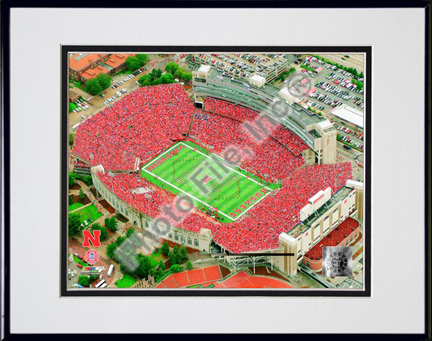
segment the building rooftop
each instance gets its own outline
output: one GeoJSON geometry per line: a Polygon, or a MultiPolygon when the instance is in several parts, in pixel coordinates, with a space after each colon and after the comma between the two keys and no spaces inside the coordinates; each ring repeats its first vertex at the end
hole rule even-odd
{"type": "Polygon", "coordinates": [[[331,111],[331,114],[338,117],[359,127],[363,129],[364,122],[363,113],[363,112],[356,109],[348,106],[347,105],[343,105],[341,106],[336,108],[331,111]]]}
{"type": "Polygon", "coordinates": [[[348,217],[317,244],[310,250],[304,256],[312,260],[317,260],[322,259],[322,246],[337,246],[353,231],[360,225],[359,222],[352,218],[348,217]]]}
{"type": "Polygon", "coordinates": [[[121,65],[125,63],[126,59],[130,56],[135,56],[132,54],[133,55],[125,54],[112,54],[104,63],[112,68],[116,68],[121,65]]]}
{"type": "Polygon", "coordinates": [[[88,80],[89,79],[93,78],[102,73],[108,73],[108,70],[105,68],[99,65],[91,69],[89,69],[82,73],[81,76],[82,77],[88,80]]]}
{"type": "Polygon", "coordinates": [[[198,70],[200,72],[207,73],[209,72],[211,67],[208,65],[201,65],[198,70]]]}
{"type": "Polygon", "coordinates": [[[73,54],[69,59],[69,67],[75,71],[79,71],[91,64],[95,61],[105,56],[106,56],[106,54],[100,53],[76,53],[78,54],[73,54]]]}

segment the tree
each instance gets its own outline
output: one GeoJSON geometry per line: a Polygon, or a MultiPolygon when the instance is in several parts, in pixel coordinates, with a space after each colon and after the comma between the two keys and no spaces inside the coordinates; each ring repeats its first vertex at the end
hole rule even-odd
{"type": "Polygon", "coordinates": [[[90,93],[92,95],[97,95],[102,92],[103,89],[96,78],[91,78],[93,79],[88,80],[86,90],[86,92],[90,93]]]}
{"type": "Polygon", "coordinates": [[[167,241],[165,241],[162,246],[160,250],[161,252],[164,256],[168,256],[168,255],[170,251],[170,249],[167,241]]]}
{"type": "Polygon", "coordinates": [[[170,62],[166,64],[165,70],[173,75],[174,75],[174,74],[177,70],[179,67],[179,65],[174,62],[170,62]]]}
{"type": "Polygon", "coordinates": [[[174,245],[173,249],[173,253],[176,254],[178,254],[180,251],[179,247],[176,243],[176,245],[174,245]]]}
{"type": "Polygon", "coordinates": [[[184,268],[181,266],[177,264],[175,264],[171,266],[170,269],[173,272],[179,272],[183,271],[184,268]]]}
{"type": "Polygon", "coordinates": [[[187,269],[190,270],[191,270],[193,266],[191,262],[190,261],[189,259],[186,264],[187,269]]]}
{"type": "Polygon", "coordinates": [[[126,68],[130,71],[134,71],[143,66],[145,64],[140,60],[142,59],[133,56],[128,56],[125,62],[126,66],[126,68]]]}
{"type": "Polygon", "coordinates": [[[69,172],[69,186],[72,186],[76,184],[75,177],[76,179],[76,174],[75,174],[71,172],[69,172]]]}
{"type": "Polygon", "coordinates": [[[167,73],[163,75],[162,74],[161,79],[162,83],[165,84],[173,83],[174,82],[174,78],[172,74],[171,73],[167,73]]]}
{"type": "Polygon", "coordinates": [[[159,263],[159,269],[165,270],[165,265],[163,261],[161,260],[159,263]]]}
{"type": "Polygon", "coordinates": [[[152,81],[152,85],[158,85],[162,84],[162,78],[158,78],[152,81]]]}
{"type": "Polygon", "coordinates": [[[139,82],[141,86],[147,86],[151,85],[152,79],[151,81],[151,76],[148,74],[141,76],[138,81],[139,82]]]}
{"type": "Polygon", "coordinates": [[[125,236],[127,237],[125,238],[129,238],[135,231],[135,230],[136,229],[132,228],[127,230],[125,236]]]}
{"type": "Polygon", "coordinates": [[[72,205],[73,203],[73,198],[70,194],[69,199],[69,205],[72,205]]]}
{"type": "Polygon", "coordinates": [[[78,214],[70,214],[68,220],[68,224],[69,236],[73,236],[77,234],[81,229],[81,224],[80,215],[78,214]]]}
{"type": "Polygon", "coordinates": [[[79,191],[79,196],[81,200],[84,200],[85,199],[85,195],[81,187],[79,191]]]}
{"type": "Polygon", "coordinates": [[[72,133],[70,133],[69,136],[69,146],[72,147],[74,142],[74,137],[76,136],[72,133]]]}
{"type": "Polygon", "coordinates": [[[177,264],[177,256],[172,252],[171,251],[168,255],[169,260],[171,265],[177,264]]]}
{"type": "Polygon", "coordinates": [[[82,276],[79,276],[78,280],[78,284],[79,284],[85,287],[89,287],[89,280],[90,280],[89,276],[85,275],[80,275],[82,276]]]}
{"type": "Polygon", "coordinates": [[[113,243],[108,244],[106,248],[106,253],[109,258],[116,260],[115,253],[116,248],[117,250],[117,245],[114,241],[113,243]]]}
{"type": "Polygon", "coordinates": [[[186,82],[190,81],[192,78],[192,74],[184,69],[185,68],[179,68],[175,71],[174,76],[175,77],[181,79],[186,82]]]}
{"type": "Polygon", "coordinates": [[[87,186],[91,186],[93,185],[93,181],[91,176],[89,175],[86,176],[82,178],[82,179],[87,186]]]}
{"type": "Polygon", "coordinates": [[[136,58],[141,61],[142,65],[142,66],[146,65],[149,60],[149,56],[146,54],[138,54],[137,53],[136,58]]]}
{"type": "Polygon", "coordinates": [[[112,77],[109,75],[101,73],[96,78],[100,85],[102,89],[103,91],[111,86],[112,77]]]}
{"type": "Polygon", "coordinates": [[[185,246],[182,246],[180,249],[180,256],[182,260],[186,258],[187,258],[188,254],[187,250],[185,246]]]}
{"type": "Polygon", "coordinates": [[[163,72],[162,71],[161,69],[153,69],[151,73],[150,74],[151,78],[152,76],[152,80],[156,79],[161,77],[163,72]]]}
{"type": "Polygon", "coordinates": [[[116,232],[117,230],[118,223],[114,216],[110,218],[105,218],[105,226],[110,230],[113,232],[116,232]]]}
{"type": "Polygon", "coordinates": [[[163,270],[162,270],[159,268],[156,273],[155,278],[156,282],[157,281],[161,278],[162,278],[164,274],[163,270]]]}
{"type": "Polygon", "coordinates": [[[121,236],[119,236],[116,240],[115,242],[117,246],[118,246],[123,243],[126,239],[125,237],[121,236]]]}
{"type": "Polygon", "coordinates": [[[183,78],[182,79],[186,82],[190,82],[192,79],[192,73],[190,72],[185,71],[183,75],[183,78]]]}
{"type": "Polygon", "coordinates": [[[108,231],[106,227],[102,226],[98,223],[95,223],[91,225],[91,231],[99,230],[101,231],[100,238],[103,241],[107,239],[109,235],[108,231]]]}
{"type": "Polygon", "coordinates": [[[134,273],[137,276],[141,279],[143,278],[147,278],[149,273],[152,268],[150,259],[149,257],[142,254],[138,254],[136,257],[137,263],[138,261],[138,266],[134,273]]]}

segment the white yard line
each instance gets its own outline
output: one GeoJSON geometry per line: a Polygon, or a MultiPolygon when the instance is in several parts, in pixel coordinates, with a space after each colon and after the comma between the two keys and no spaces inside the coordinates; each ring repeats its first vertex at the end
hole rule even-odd
{"type": "Polygon", "coordinates": [[[241,215],[236,216],[236,220],[238,219],[253,207],[256,205],[268,195],[272,192],[267,192],[262,198],[257,201],[256,202],[256,203],[248,208],[240,214],[241,215]]]}
{"type": "MultiPolygon", "coordinates": [[[[266,186],[261,184],[255,180],[251,178],[247,178],[245,175],[230,167],[224,164],[225,167],[235,172],[243,177],[248,179],[262,187],[264,187],[270,191],[272,191],[272,189],[271,189],[266,186]]],[[[182,144],[190,149],[191,149],[210,159],[211,159],[211,157],[193,148],[181,142],[179,143],[182,144]]],[[[212,153],[212,154],[221,159],[224,161],[226,160],[217,155],[212,153]]]]}
{"type": "MultiPolygon", "coordinates": [[[[155,176],[160,180],[171,186],[175,188],[181,192],[187,195],[210,208],[210,205],[197,198],[190,194],[167,181],[163,179],[155,174],[149,171],[144,168],[141,169],[151,175],[155,176]]],[[[219,212],[226,217],[233,221],[232,217],[231,217],[220,211],[217,212],[219,212]]]]}
{"type": "MultiPolygon", "coordinates": [[[[199,199],[187,192],[181,189],[157,175],[149,171],[145,168],[149,166],[170,151],[175,148],[180,144],[189,148],[210,159],[211,157],[187,145],[182,142],[180,142],[167,150],[159,156],[142,167],[142,170],[153,176],[156,176],[158,179],[182,192],[182,193],[187,195],[208,207],[214,207],[199,199]]],[[[236,221],[238,219],[246,213],[257,204],[272,192],[273,190],[261,184],[253,179],[247,177],[241,173],[230,167],[225,165],[226,167],[247,179],[252,181],[260,186],[265,188],[270,191],[258,200],[252,205],[244,211],[234,219],[220,210],[217,211],[232,221],[236,221]]],[[[212,154],[219,158],[225,161],[223,158],[215,154],[212,154]]]]}
{"type": "Polygon", "coordinates": [[[177,144],[176,144],[164,152],[154,159],[152,160],[141,168],[144,169],[144,168],[149,166],[158,160],[162,157],[166,155],[166,153],[167,153],[178,146],[181,143],[177,144]]]}

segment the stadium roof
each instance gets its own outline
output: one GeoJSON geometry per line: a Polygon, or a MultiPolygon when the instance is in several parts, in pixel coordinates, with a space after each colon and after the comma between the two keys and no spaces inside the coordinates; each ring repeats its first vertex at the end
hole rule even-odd
{"type": "Polygon", "coordinates": [[[331,110],[332,115],[336,116],[359,127],[363,129],[364,120],[363,116],[363,112],[360,111],[354,108],[343,105],[343,106],[336,108],[332,111],[331,110]]]}

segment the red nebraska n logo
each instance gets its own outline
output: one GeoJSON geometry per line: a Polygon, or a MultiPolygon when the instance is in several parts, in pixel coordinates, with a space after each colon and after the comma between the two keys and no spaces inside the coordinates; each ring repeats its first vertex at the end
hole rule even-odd
{"type": "Polygon", "coordinates": [[[91,242],[94,247],[101,247],[100,238],[101,231],[99,230],[94,230],[94,236],[90,233],[92,232],[88,230],[84,230],[83,233],[84,239],[83,246],[85,247],[89,247],[91,242]]]}

